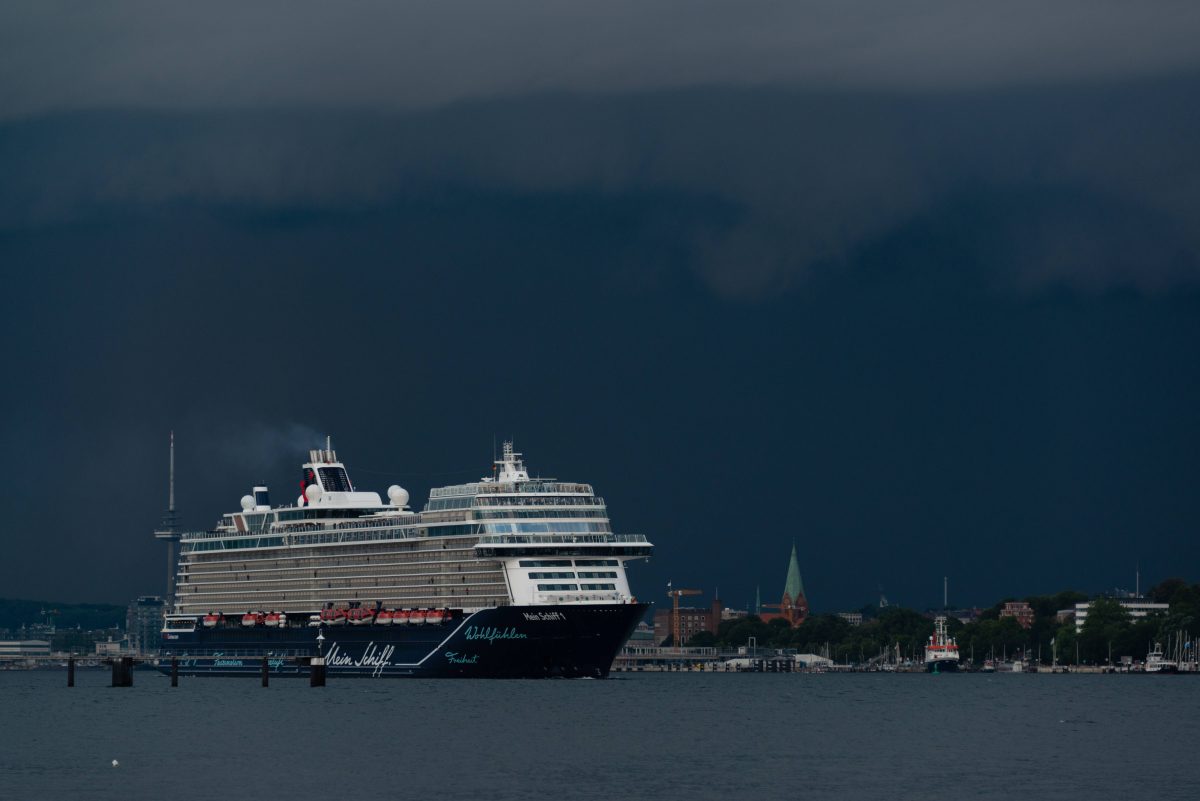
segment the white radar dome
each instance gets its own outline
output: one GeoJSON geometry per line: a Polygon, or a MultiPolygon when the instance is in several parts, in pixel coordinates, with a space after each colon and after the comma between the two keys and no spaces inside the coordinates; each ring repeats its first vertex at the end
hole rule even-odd
{"type": "Polygon", "coordinates": [[[305,495],[310,503],[316,503],[322,496],[323,492],[320,486],[316,484],[312,484],[306,488],[305,495]]]}
{"type": "Polygon", "coordinates": [[[249,511],[253,509],[255,505],[255,501],[253,497],[249,495],[246,495],[241,498],[240,505],[244,511],[249,511]]]}
{"type": "Polygon", "coordinates": [[[400,507],[407,505],[410,497],[408,491],[397,485],[393,485],[389,487],[387,494],[393,506],[400,507]]]}

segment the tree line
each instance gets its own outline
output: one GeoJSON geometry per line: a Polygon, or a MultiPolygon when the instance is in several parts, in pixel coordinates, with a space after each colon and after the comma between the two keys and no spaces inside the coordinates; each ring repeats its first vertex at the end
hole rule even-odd
{"type": "MultiPolygon", "coordinates": [[[[990,657],[1022,655],[1049,663],[1055,656],[1060,664],[1100,664],[1126,656],[1141,661],[1155,641],[1165,642],[1179,631],[1194,637],[1200,633],[1200,584],[1190,584],[1179,578],[1169,578],[1149,589],[1146,600],[1170,604],[1169,613],[1135,621],[1116,599],[1100,598],[1093,602],[1081,632],[1076,635],[1074,618],[1060,620],[1057,613],[1089,599],[1085,594],[1068,590],[1056,594],[1002,599],[969,624],[950,617],[947,631],[957,640],[961,658],[979,663],[990,657]],[[1015,618],[999,616],[1006,603],[1018,600],[1027,601],[1034,613],[1032,624],[1027,630],[1015,618]]],[[[923,648],[935,629],[932,617],[910,609],[864,607],[864,622],[857,627],[835,614],[815,614],[794,629],[781,619],[765,621],[754,615],[721,622],[716,634],[701,632],[689,639],[688,646],[713,646],[730,649],[747,645],[753,637],[759,647],[790,649],[803,653],[826,654],[837,662],[862,662],[899,648],[902,658],[923,658],[923,648]]]]}

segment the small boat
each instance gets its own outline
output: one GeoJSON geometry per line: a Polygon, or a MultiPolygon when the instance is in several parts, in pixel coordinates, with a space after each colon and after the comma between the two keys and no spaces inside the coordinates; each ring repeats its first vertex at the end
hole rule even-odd
{"type": "Polygon", "coordinates": [[[372,610],[367,608],[358,607],[347,611],[346,616],[349,623],[356,626],[370,624],[374,618],[374,614],[372,610]]]}
{"type": "Polygon", "coordinates": [[[422,609],[415,609],[410,612],[409,621],[411,625],[422,625],[426,622],[427,616],[426,610],[422,609]]]}
{"type": "Polygon", "coordinates": [[[382,609],[375,615],[375,623],[378,625],[391,625],[393,616],[392,610],[382,609]]]}
{"type": "Polygon", "coordinates": [[[402,626],[410,624],[411,615],[411,611],[406,609],[394,610],[392,617],[392,621],[394,625],[400,625],[402,626]]]}
{"type": "Polygon", "coordinates": [[[217,626],[221,619],[221,615],[209,613],[203,617],[202,625],[206,628],[213,628],[217,626]]]}
{"type": "Polygon", "coordinates": [[[935,633],[929,637],[929,641],[925,647],[925,666],[927,671],[934,673],[953,671],[957,671],[960,665],[960,658],[957,644],[954,639],[947,634],[947,617],[938,615],[935,619],[935,633]]]}
{"type": "Polygon", "coordinates": [[[1147,673],[1157,673],[1162,674],[1178,672],[1178,665],[1175,661],[1164,658],[1164,654],[1160,643],[1155,643],[1155,647],[1148,653],[1143,670],[1147,673]]]}
{"type": "Polygon", "coordinates": [[[429,625],[440,625],[444,619],[444,612],[440,609],[430,609],[426,615],[425,622],[429,625]]]}
{"type": "Polygon", "coordinates": [[[320,614],[320,621],[326,625],[331,626],[343,625],[347,622],[346,615],[348,610],[342,609],[323,609],[320,614]]]}
{"type": "Polygon", "coordinates": [[[264,625],[268,627],[279,627],[284,625],[284,616],[278,613],[273,612],[267,614],[264,621],[264,625]]]}
{"type": "Polygon", "coordinates": [[[260,613],[257,614],[249,612],[242,616],[241,623],[243,627],[253,627],[263,622],[264,616],[260,613]]]}

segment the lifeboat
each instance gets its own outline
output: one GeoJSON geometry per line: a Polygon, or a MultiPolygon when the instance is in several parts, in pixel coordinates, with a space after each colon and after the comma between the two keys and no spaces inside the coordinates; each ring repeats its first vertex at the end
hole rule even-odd
{"type": "Polygon", "coordinates": [[[422,609],[415,609],[410,611],[409,622],[413,625],[422,625],[426,622],[427,618],[426,610],[422,609]]]}
{"type": "Polygon", "coordinates": [[[249,612],[242,616],[241,622],[243,627],[252,627],[263,622],[263,615],[249,612]]]}
{"type": "Polygon", "coordinates": [[[267,614],[264,621],[264,625],[268,627],[278,627],[284,624],[283,616],[278,613],[272,612],[267,614]]]}
{"type": "Polygon", "coordinates": [[[384,609],[377,613],[375,617],[375,623],[378,625],[391,625],[393,618],[393,613],[389,610],[384,609]]]}
{"type": "Polygon", "coordinates": [[[212,628],[217,626],[221,618],[220,615],[210,613],[205,615],[201,624],[206,628],[212,628]]]}
{"type": "Polygon", "coordinates": [[[320,614],[320,620],[327,625],[332,626],[343,625],[347,622],[346,617],[347,610],[343,609],[323,609],[320,614]]]}
{"type": "Polygon", "coordinates": [[[370,624],[374,617],[373,611],[368,608],[359,608],[351,609],[346,612],[349,624],[356,626],[370,624]]]}
{"type": "Polygon", "coordinates": [[[444,620],[444,612],[440,609],[430,609],[426,615],[425,622],[430,625],[440,625],[444,620]]]}
{"type": "Polygon", "coordinates": [[[394,625],[400,625],[402,626],[410,624],[411,615],[411,611],[406,609],[400,609],[394,611],[392,615],[392,621],[394,625]]]}

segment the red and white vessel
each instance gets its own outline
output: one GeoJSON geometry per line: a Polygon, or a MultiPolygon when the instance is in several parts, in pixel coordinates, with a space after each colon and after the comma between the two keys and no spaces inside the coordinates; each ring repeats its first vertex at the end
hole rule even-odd
{"type": "Polygon", "coordinates": [[[959,651],[956,641],[947,635],[947,617],[938,615],[935,619],[935,631],[925,648],[925,664],[927,672],[938,672],[957,671],[960,663],[959,651]]]}

